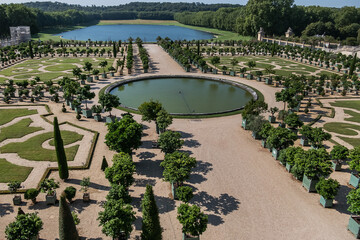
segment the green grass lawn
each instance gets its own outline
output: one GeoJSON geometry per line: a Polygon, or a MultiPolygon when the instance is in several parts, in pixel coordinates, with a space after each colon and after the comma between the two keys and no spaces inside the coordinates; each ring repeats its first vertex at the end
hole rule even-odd
{"type": "Polygon", "coordinates": [[[327,123],[324,125],[324,129],[327,131],[332,132],[339,134],[347,135],[352,136],[356,136],[357,134],[357,132],[352,129],[354,129],[360,131],[360,126],[348,123],[334,122],[329,122],[331,123],[327,123]]]}
{"type": "Polygon", "coordinates": [[[339,135],[339,138],[346,142],[354,147],[356,147],[360,146],[360,138],[354,138],[340,137],[339,135]]]}
{"type": "MultiPolygon", "coordinates": [[[[46,133],[35,136],[24,142],[18,143],[11,143],[4,146],[0,148],[0,152],[5,153],[16,153],[22,158],[35,161],[53,161],[51,162],[57,161],[56,154],[55,150],[51,150],[42,148],[42,145],[45,141],[53,138],[53,132],[46,133]]],[[[61,134],[64,144],[65,145],[73,143],[78,141],[82,139],[83,135],[78,134],[74,132],[66,131],[62,131],[61,134]]],[[[79,145],[74,146],[65,149],[66,155],[68,161],[73,161],[78,149],[79,145]]]]}
{"type": "Polygon", "coordinates": [[[36,109],[32,110],[24,109],[20,108],[22,109],[0,109],[0,125],[3,125],[9,122],[18,117],[26,116],[36,114],[38,113],[36,109]]]}
{"type": "Polygon", "coordinates": [[[28,134],[42,130],[44,129],[40,127],[29,127],[29,126],[33,121],[29,118],[25,118],[27,119],[23,119],[16,123],[12,125],[1,129],[0,132],[0,142],[1,142],[7,139],[16,138],[20,138],[28,134]]]}
{"type": "Polygon", "coordinates": [[[360,112],[360,101],[336,101],[329,104],[332,104],[330,105],[336,107],[351,108],[357,110],[359,110],[360,112]]]}
{"type": "Polygon", "coordinates": [[[31,172],[33,168],[29,167],[26,167],[15,165],[9,162],[4,159],[0,159],[0,183],[8,183],[11,181],[17,181],[21,182],[25,181],[28,176],[31,172]]]}
{"type": "Polygon", "coordinates": [[[347,114],[351,115],[351,117],[349,118],[345,118],[346,121],[356,122],[360,123],[360,113],[359,113],[349,110],[344,109],[344,113],[347,114]]]}

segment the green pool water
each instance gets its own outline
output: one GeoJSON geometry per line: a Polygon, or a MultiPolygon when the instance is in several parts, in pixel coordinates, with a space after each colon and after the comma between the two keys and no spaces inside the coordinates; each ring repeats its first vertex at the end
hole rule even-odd
{"type": "Polygon", "coordinates": [[[191,78],[160,78],[156,79],[143,80],[126,83],[111,90],[110,93],[119,96],[122,107],[123,106],[137,109],[143,102],[151,100],[158,100],[168,112],[173,113],[189,114],[198,113],[212,113],[228,111],[241,108],[252,99],[252,95],[247,91],[239,87],[223,82],[205,79],[191,78]]]}

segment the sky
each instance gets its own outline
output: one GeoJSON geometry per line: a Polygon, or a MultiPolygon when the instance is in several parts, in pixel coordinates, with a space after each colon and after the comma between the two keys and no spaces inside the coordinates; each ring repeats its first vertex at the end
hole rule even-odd
{"type": "MultiPolygon", "coordinates": [[[[325,6],[330,7],[334,7],[353,6],[360,7],[360,0],[295,0],[295,4],[300,5],[307,5],[305,6],[314,5],[325,6]]],[[[94,4],[95,5],[103,5],[107,6],[123,4],[136,1],[139,1],[139,0],[81,0],[57,0],[58,2],[62,2],[71,4],[90,5],[94,4]]],[[[159,0],[140,0],[141,2],[192,2],[215,3],[227,3],[240,4],[245,5],[248,0],[189,0],[165,0],[167,1],[159,0]]],[[[5,4],[12,3],[19,3],[28,2],[31,0],[0,0],[0,4],[7,3],[5,4]]],[[[50,0],[36,0],[43,2],[50,0]]]]}

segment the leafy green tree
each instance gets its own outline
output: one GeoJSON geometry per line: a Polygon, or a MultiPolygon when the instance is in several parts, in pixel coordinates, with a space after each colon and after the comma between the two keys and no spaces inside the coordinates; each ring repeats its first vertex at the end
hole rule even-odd
{"type": "Polygon", "coordinates": [[[28,42],[29,52],[30,58],[33,59],[34,57],[32,45],[32,41],[30,41],[28,42]]]}
{"type": "Polygon", "coordinates": [[[162,238],[162,229],[160,223],[158,209],[155,199],[152,187],[151,185],[147,185],[145,193],[141,203],[143,217],[142,220],[142,228],[141,239],[146,240],[161,240],[162,238]]]}
{"type": "Polygon", "coordinates": [[[140,113],[142,116],[142,120],[148,122],[155,121],[155,123],[158,130],[158,125],[157,121],[158,113],[163,109],[162,104],[157,101],[150,100],[149,102],[145,102],[140,105],[138,109],[140,113]]]}
{"type": "Polygon", "coordinates": [[[327,177],[332,172],[331,163],[329,160],[330,156],[324,148],[320,148],[322,149],[311,149],[307,151],[305,155],[306,159],[304,173],[309,179],[316,180],[320,179],[322,177],[327,177]]]}
{"type": "Polygon", "coordinates": [[[257,116],[264,112],[266,112],[268,108],[268,104],[261,100],[258,100],[256,101],[252,99],[246,104],[242,112],[242,115],[243,119],[247,119],[247,120],[252,116],[257,116]]]}
{"type": "Polygon", "coordinates": [[[112,108],[115,108],[119,106],[120,105],[120,101],[118,97],[109,93],[105,93],[107,94],[101,94],[99,97],[99,102],[106,112],[107,111],[108,111],[110,116],[111,116],[111,112],[112,108]]]}
{"type": "Polygon", "coordinates": [[[65,152],[63,144],[63,139],[62,141],[61,134],[59,128],[57,117],[54,117],[54,124],[53,122],[54,128],[54,144],[56,152],[58,164],[59,171],[59,175],[61,179],[67,179],[69,176],[67,161],[65,152]]]}
{"type": "Polygon", "coordinates": [[[86,109],[88,109],[87,104],[87,100],[90,100],[94,98],[95,97],[95,93],[90,91],[90,85],[86,85],[84,86],[79,88],[77,92],[80,100],[82,101],[85,100],[86,109]]]}
{"type": "Polygon", "coordinates": [[[105,137],[105,144],[111,149],[109,150],[114,150],[118,152],[123,152],[131,154],[133,149],[136,149],[141,146],[142,125],[138,123],[133,119],[132,115],[126,115],[118,121],[116,121],[107,125],[108,129],[108,132],[105,137]]]}
{"type": "Polygon", "coordinates": [[[106,72],[105,73],[105,68],[108,64],[108,63],[105,59],[103,62],[102,60],[99,64],[100,67],[102,67],[104,75],[106,72]]]}
{"type": "Polygon", "coordinates": [[[296,134],[292,132],[292,131],[285,128],[277,127],[279,128],[276,128],[272,129],[267,139],[267,144],[268,142],[269,146],[278,150],[284,149],[288,147],[293,145],[297,138],[296,134]]]}
{"type": "Polygon", "coordinates": [[[286,89],[282,89],[281,92],[276,92],[275,94],[276,100],[277,102],[281,101],[284,102],[284,106],[283,110],[285,110],[286,106],[286,103],[290,104],[293,101],[296,94],[296,90],[293,88],[288,88],[286,89]]]}
{"type": "Polygon", "coordinates": [[[349,154],[349,150],[345,146],[339,145],[335,145],[331,151],[330,154],[332,159],[338,161],[336,162],[340,163],[346,160],[349,154]]]}
{"type": "Polygon", "coordinates": [[[164,180],[173,183],[177,183],[177,185],[181,185],[181,183],[182,183],[190,177],[191,169],[195,167],[196,165],[196,159],[192,157],[190,157],[188,153],[180,152],[177,151],[169,154],[166,154],[165,157],[164,161],[159,164],[164,168],[163,174],[164,180]]]}
{"type": "Polygon", "coordinates": [[[62,240],[67,240],[72,239],[76,240],[79,239],[78,233],[76,228],[72,214],[70,209],[65,199],[66,198],[66,194],[67,193],[63,192],[60,198],[59,209],[59,239],[62,240]]]}
{"type": "Polygon", "coordinates": [[[160,132],[164,132],[168,126],[169,127],[172,123],[172,119],[173,120],[172,116],[164,109],[163,109],[159,111],[157,115],[156,121],[160,130],[160,132]]]}
{"type": "Polygon", "coordinates": [[[110,167],[106,168],[105,172],[105,176],[109,181],[111,184],[115,184],[125,186],[123,187],[127,188],[133,184],[134,180],[133,174],[135,173],[135,165],[130,156],[130,155],[120,152],[122,153],[115,154],[113,158],[113,165],[110,167]]]}
{"type": "Polygon", "coordinates": [[[296,113],[292,113],[288,115],[285,118],[285,122],[288,126],[291,129],[295,129],[299,127],[303,126],[303,122],[302,122],[299,117],[296,113]]]}
{"type": "Polygon", "coordinates": [[[323,146],[323,141],[325,141],[331,139],[331,134],[324,132],[322,128],[314,128],[313,127],[311,136],[308,137],[308,139],[310,143],[313,147],[318,148],[323,146]]]}
{"type": "Polygon", "coordinates": [[[233,58],[232,58],[230,62],[233,68],[233,71],[235,71],[235,66],[239,64],[237,63],[239,63],[237,59],[233,58]]]}
{"type": "Polygon", "coordinates": [[[117,56],[118,49],[115,42],[113,42],[113,57],[116,58],[117,56]]]}
{"type": "Polygon", "coordinates": [[[107,201],[115,200],[116,201],[122,201],[127,204],[131,204],[132,200],[131,196],[129,194],[128,189],[124,186],[122,185],[112,184],[108,194],[106,197],[107,201]]]}
{"type": "Polygon", "coordinates": [[[88,75],[91,75],[91,70],[93,70],[92,63],[91,63],[87,61],[87,62],[84,63],[83,69],[86,71],[88,71],[88,75]]]}
{"type": "Polygon", "coordinates": [[[9,240],[28,240],[32,238],[32,237],[36,237],[43,228],[43,224],[42,220],[38,217],[37,213],[30,213],[26,214],[20,214],[16,216],[16,220],[8,225],[6,226],[5,231],[6,238],[9,240]]]}
{"type": "Polygon", "coordinates": [[[349,76],[352,76],[355,70],[357,61],[357,53],[355,53],[354,57],[351,64],[349,72],[349,76]]]}
{"type": "Polygon", "coordinates": [[[354,149],[350,150],[349,154],[349,158],[351,159],[349,162],[349,166],[351,170],[356,170],[354,171],[360,172],[360,147],[355,147],[354,149]]]}
{"type": "Polygon", "coordinates": [[[34,204],[36,203],[36,199],[39,193],[39,191],[38,190],[34,188],[31,188],[27,190],[24,195],[24,198],[28,200],[31,200],[33,203],[34,204]]]}
{"type": "Polygon", "coordinates": [[[176,189],[176,197],[181,201],[185,203],[188,203],[193,197],[193,189],[191,187],[187,186],[181,186],[176,189]]]}
{"type": "Polygon", "coordinates": [[[266,140],[270,134],[272,129],[274,128],[269,122],[265,122],[262,126],[260,131],[259,134],[262,138],[263,139],[265,139],[266,140]]]}
{"type": "Polygon", "coordinates": [[[123,240],[127,239],[132,230],[132,223],[136,220],[135,213],[131,205],[126,204],[122,201],[111,200],[106,202],[104,205],[104,211],[99,212],[98,219],[100,223],[99,225],[102,226],[102,231],[106,236],[110,236],[113,238],[118,238],[123,240]]]}
{"type": "Polygon", "coordinates": [[[158,140],[158,143],[161,150],[163,152],[166,154],[172,153],[180,149],[185,141],[181,140],[181,135],[179,132],[171,131],[166,131],[162,133],[161,133],[158,140]]]}
{"type": "Polygon", "coordinates": [[[340,187],[340,185],[338,181],[330,178],[329,179],[321,178],[318,183],[317,183],[315,188],[316,188],[317,193],[324,197],[326,199],[334,199],[336,196],[340,187]]]}
{"type": "Polygon", "coordinates": [[[204,213],[202,213],[199,207],[195,205],[191,206],[187,204],[182,204],[178,207],[177,212],[178,214],[177,218],[182,225],[182,232],[186,234],[187,233],[191,234],[193,236],[199,236],[204,232],[205,232],[207,228],[208,218],[204,213]]]}
{"type": "Polygon", "coordinates": [[[347,196],[347,204],[349,204],[350,205],[348,209],[348,211],[354,214],[359,215],[360,213],[360,188],[355,189],[351,190],[347,196]]]}

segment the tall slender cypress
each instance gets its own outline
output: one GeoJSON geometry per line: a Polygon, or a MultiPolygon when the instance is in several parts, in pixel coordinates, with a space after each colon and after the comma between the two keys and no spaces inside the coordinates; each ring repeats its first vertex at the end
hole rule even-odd
{"type": "Polygon", "coordinates": [[[54,142],[57,158],[59,171],[59,175],[61,179],[67,179],[69,175],[68,170],[68,168],[66,156],[63,144],[63,140],[62,140],[58,122],[57,117],[55,117],[54,120],[54,142]]]}
{"type": "Polygon", "coordinates": [[[142,202],[142,211],[143,215],[142,224],[142,228],[141,239],[146,240],[161,240],[162,238],[162,230],[160,224],[158,210],[155,199],[152,187],[153,186],[147,184],[145,193],[142,202]]]}
{"type": "Polygon", "coordinates": [[[355,53],[355,55],[353,59],[352,63],[350,67],[349,76],[350,77],[353,75],[355,68],[357,60],[357,53],[355,53]]]}
{"type": "Polygon", "coordinates": [[[79,238],[78,234],[72,215],[70,208],[67,203],[66,200],[65,195],[67,195],[63,192],[60,198],[59,209],[59,239],[62,240],[78,240],[79,238]]]}
{"type": "Polygon", "coordinates": [[[117,56],[117,47],[115,42],[113,42],[113,55],[115,59],[117,56]]]}
{"type": "Polygon", "coordinates": [[[32,42],[30,40],[29,43],[29,54],[32,60],[34,58],[32,46],[32,42]]]}

